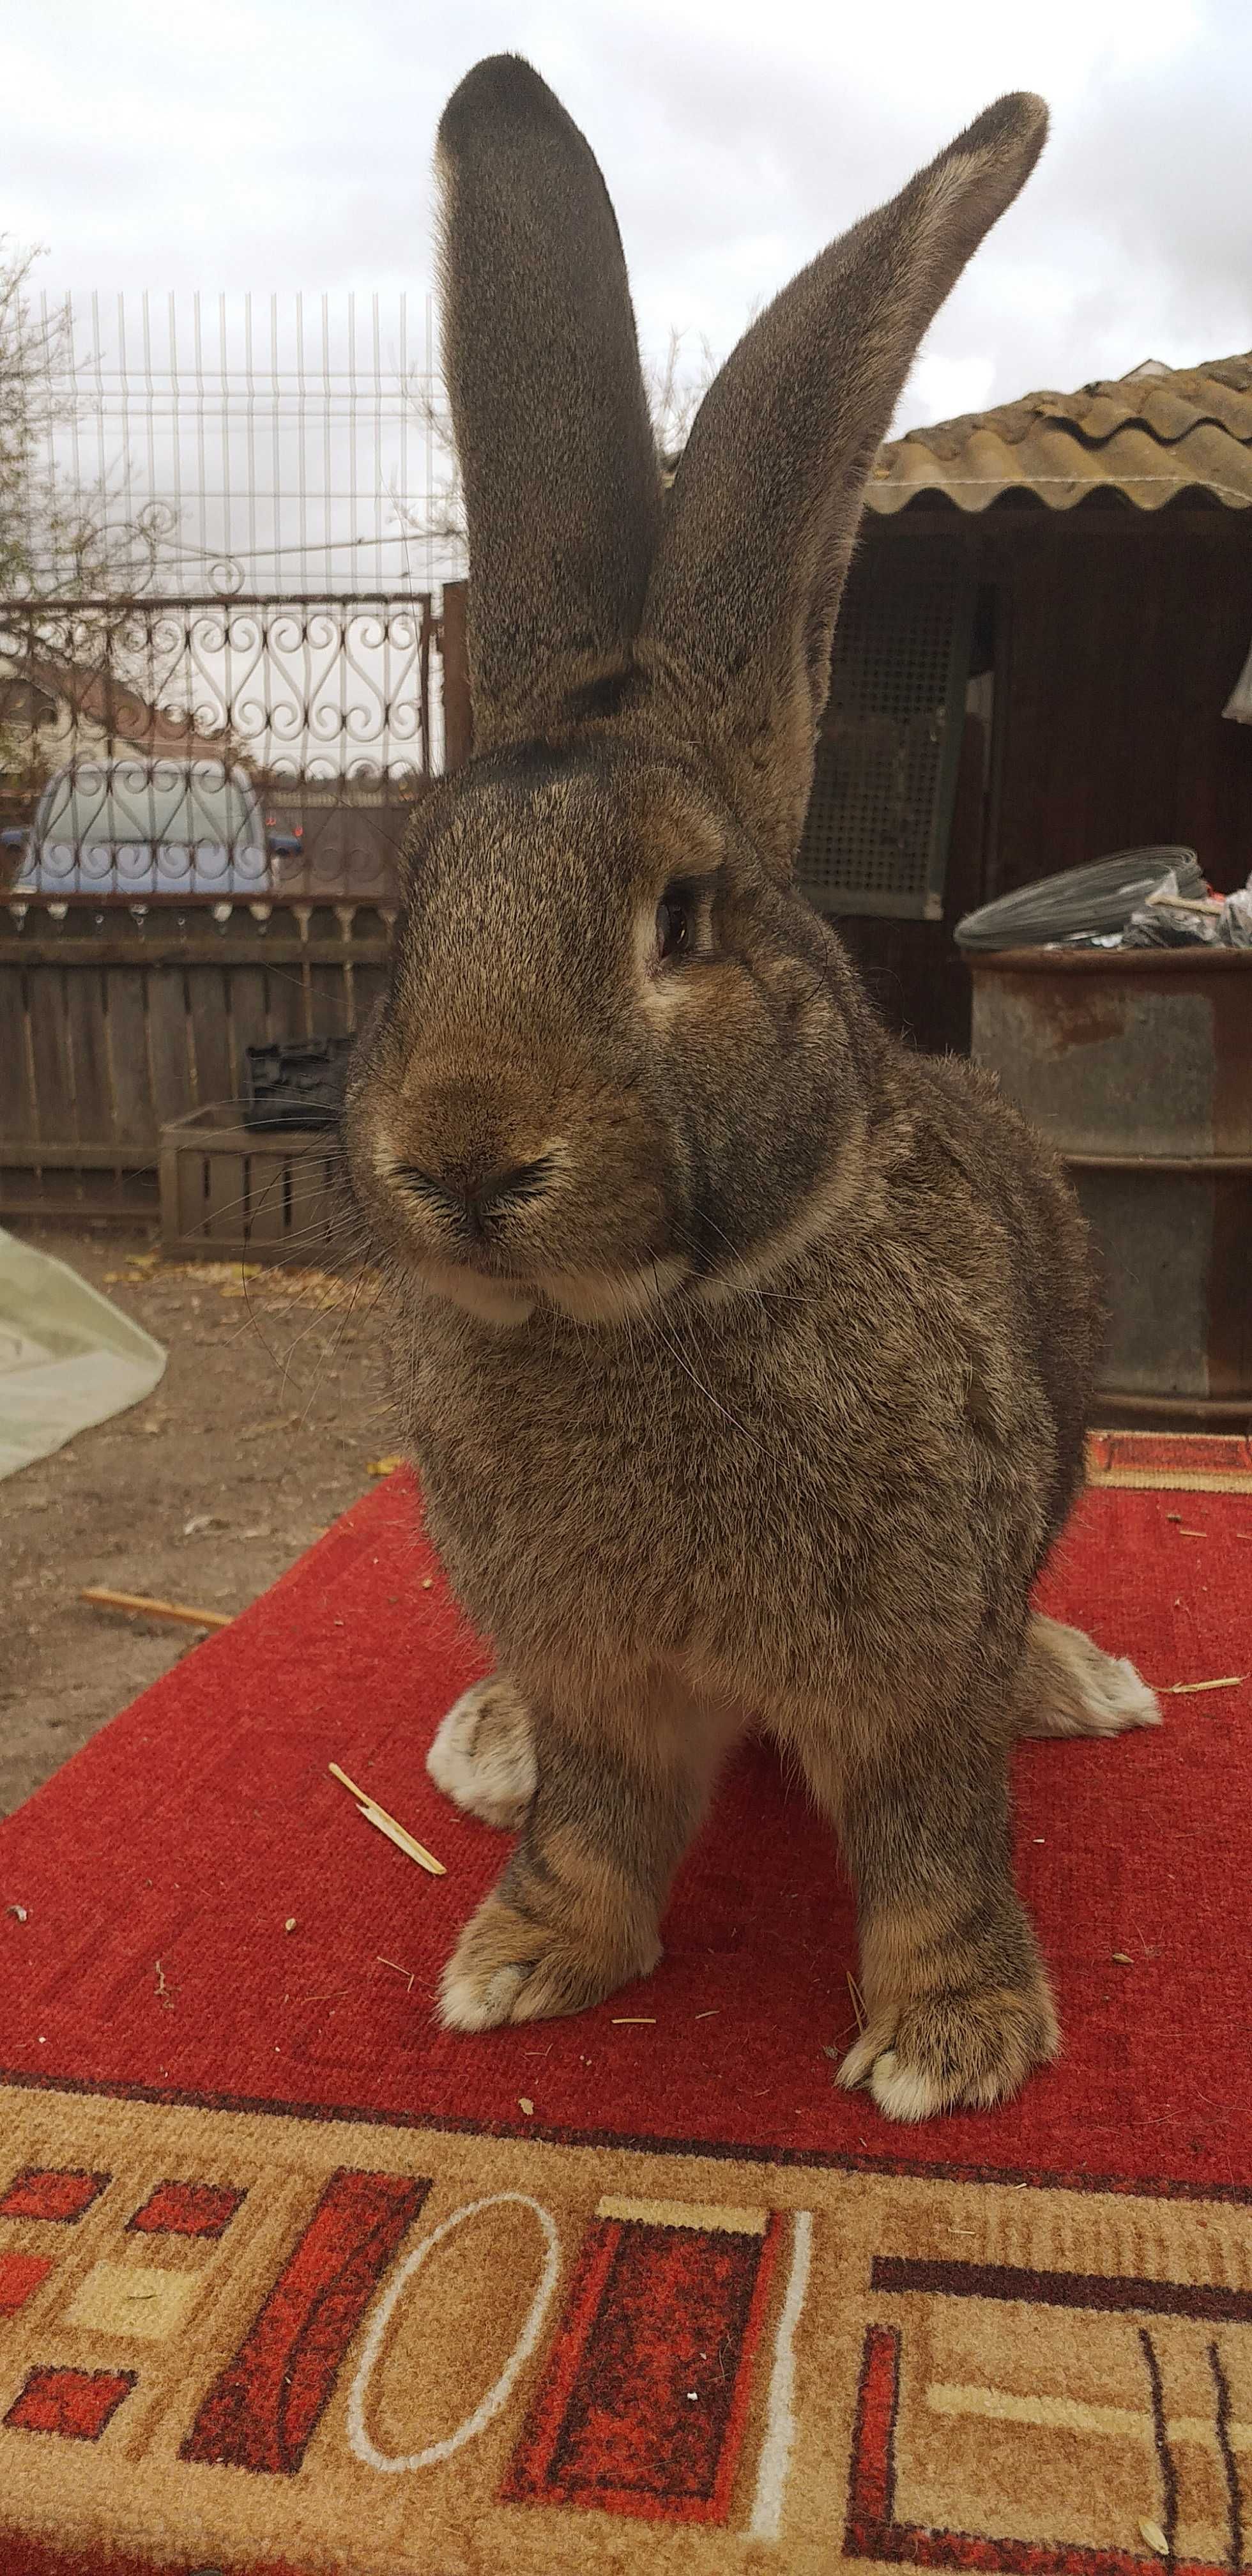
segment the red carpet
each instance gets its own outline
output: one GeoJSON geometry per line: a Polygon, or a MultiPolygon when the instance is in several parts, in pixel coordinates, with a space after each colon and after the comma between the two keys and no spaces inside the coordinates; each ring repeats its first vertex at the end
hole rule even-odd
{"type": "MultiPolygon", "coordinates": [[[[3,2576],[173,2567],[427,2576],[583,2567],[820,2570],[855,2561],[1111,2572],[1150,2560],[1161,2532],[1176,2563],[1236,2566],[1252,2502],[1252,1944],[1248,1935],[1252,1687],[1168,1697],[1164,1729],[1109,1745],[1027,1745],[1017,1758],[1019,1876],[1052,1966],[1066,2048],[1013,2105],[901,2131],[834,2087],[827,2047],[850,2035],[853,1913],[832,1844],[762,1750],[739,1762],[673,1897],[660,1971],[585,2018],[471,2039],[438,2031],[429,1998],[456,1931],[501,1864],[500,1839],[446,1807],[425,1777],[424,1749],[447,1703],[481,1665],[418,1535],[412,1484],[399,1477],[358,1506],[248,1614],[178,1665],[0,1830],[0,2560],[3,2576]],[[448,1864],[432,1881],[363,1823],[325,1766],[337,1760],[448,1864]]],[[[1048,1578],[1042,1604],[1133,1659],[1157,1688],[1252,1670],[1252,1462],[1246,1444],[1116,1437],[1048,1578]]]]}

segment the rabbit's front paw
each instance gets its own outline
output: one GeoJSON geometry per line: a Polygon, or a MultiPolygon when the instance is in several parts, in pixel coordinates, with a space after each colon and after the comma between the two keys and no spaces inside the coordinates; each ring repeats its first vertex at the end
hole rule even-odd
{"type": "Polygon", "coordinates": [[[838,2082],[849,2089],[867,2083],[879,2110],[891,2118],[910,2121],[962,2107],[988,2107],[1018,2090],[1033,2067],[1055,2057],[1059,2044],[1058,2026],[1046,1981],[1041,1972],[1019,1986],[996,1984],[927,1997],[872,2019],[838,2069],[838,2082]]]}
{"type": "Polygon", "coordinates": [[[635,1958],[593,1951],[580,1941],[577,1933],[531,1918],[498,1893],[488,1897],[463,1931],[441,1982],[439,2013],[445,2027],[474,2032],[503,2024],[574,2013],[591,2007],[632,1977],[648,1974],[661,1955],[660,1942],[653,1942],[650,1955],[635,1958]]]}
{"type": "Polygon", "coordinates": [[[536,1786],[536,1766],[528,1711],[505,1676],[494,1676],[466,1690],[444,1717],[429,1749],[426,1768],[435,1785],[459,1807],[497,1829],[517,1831],[521,1827],[536,1786]]]}

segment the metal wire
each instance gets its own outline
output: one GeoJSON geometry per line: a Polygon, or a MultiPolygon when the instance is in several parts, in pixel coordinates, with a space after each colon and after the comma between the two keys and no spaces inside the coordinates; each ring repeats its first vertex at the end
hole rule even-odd
{"type": "Polygon", "coordinates": [[[88,504],[102,530],[152,588],[324,594],[362,589],[428,591],[465,570],[444,394],[434,363],[432,299],[370,297],[364,330],[356,295],[320,296],[310,312],[304,296],[217,296],[211,312],[202,296],[42,297],[38,325],[47,366],[42,431],[45,452],[29,534],[38,588],[67,590],[76,568],[66,544],[65,514],[45,507],[46,490],[88,504]]]}

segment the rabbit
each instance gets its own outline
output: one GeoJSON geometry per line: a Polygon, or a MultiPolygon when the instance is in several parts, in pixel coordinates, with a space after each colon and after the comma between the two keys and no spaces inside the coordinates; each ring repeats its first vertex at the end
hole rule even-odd
{"type": "Polygon", "coordinates": [[[433,1779],[464,1808],[520,1835],[501,1878],[457,1941],[440,1989],[443,2023],[464,2032],[585,2009],[656,1966],[665,1897],[728,1751],[749,1724],[773,1736],[839,1834],[856,1892],[865,2029],[838,2072],[902,2120],[1008,2097],[1059,2045],[1047,1973],[1011,1877],[1009,1755],[1020,1732],[1109,1734],[1159,1718],[1135,1669],[1029,1609],[1030,1588],[1078,1493],[1099,1324],[1083,1221],[1058,1163],[978,1068],[915,1054],[882,1026],[838,937],[794,883],[836,613],[869,470],[927,322],[1040,153],[1047,110],[1032,96],[1002,98],[901,191],[816,258],[754,323],[712,386],[663,498],[618,227],[591,149],[534,69],[508,54],[481,62],[456,89],[439,127],[445,364],[468,515],[474,754],[416,813],[388,992],[351,1062],[341,1132],[350,1191],[390,1287],[395,1392],[436,1547],[499,1667],[444,1718],[428,1757],[433,1779]]]}

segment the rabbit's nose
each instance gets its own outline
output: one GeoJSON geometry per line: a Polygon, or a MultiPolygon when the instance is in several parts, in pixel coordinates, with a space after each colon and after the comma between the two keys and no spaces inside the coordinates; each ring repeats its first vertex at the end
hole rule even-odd
{"type": "Polygon", "coordinates": [[[451,1165],[436,1174],[411,1165],[402,1167],[401,1179],[420,1196],[461,1218],[471,1235],[482,1235],[489,1218],[504,1213],[508,1206],[534,1197],[543,1185],[549,1167],[545,1159],[492,1171],[469,1170],[451,1165]]]}

